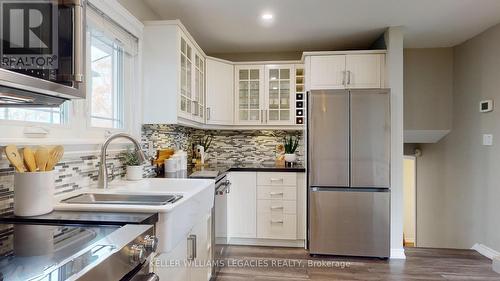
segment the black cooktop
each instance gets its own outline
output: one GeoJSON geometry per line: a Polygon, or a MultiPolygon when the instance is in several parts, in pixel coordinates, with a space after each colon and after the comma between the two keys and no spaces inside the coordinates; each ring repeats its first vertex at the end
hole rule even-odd
{"type": "Polygon", "coordinates": [[[67,279],[87,266],[95,262],[101,256],[109,253],[114,250],[109,246],[95,247],[89,250],[88,247],[105,237],[119,228],[118,226],[88,226],[54,225],[24,224],[0,224],[0,280],[10,281],[33,280],[61,281],[67,279]]]}

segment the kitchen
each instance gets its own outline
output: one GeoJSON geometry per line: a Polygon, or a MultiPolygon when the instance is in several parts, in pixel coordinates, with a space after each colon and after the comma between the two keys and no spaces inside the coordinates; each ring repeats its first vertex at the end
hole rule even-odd
{"type": "MultiPolygon", "coordinates": [[[[0,71],[0,147],[0,188],[2,196],[0,271],[4,280],[338,280],[389,280],[421,276],[444,281],[449,274],[476,280],[500,280],[496,257],[485,255],[484,247],[470,250],[468,244],[434,243],[432,249],[404,247],[409,233],[404,233],[403,155],[421,147],[442,130],[407,129],[407,113],[416,111],[407,102],[407,60],[408,48],[454,47],[498,24],[497,0],[478,8],[471,0],[460,6],[446,0],[428,20],[430,27],[409,9],[399,6],[389,11],[390,1],[359,1],[365,14],[379,15],[356,26],[348,13],[336,12],[338,23],[324,14],[336,5],[355,12],[353,2],[316,0],[316,5],[237,1],[216,1],[210,4],[193,1],[124,0],[50,1],[1,1],[2,11],[2,67],[0,71]],[[458,23],[458,14],[473,8],[483,15],[458,23]],[[303,17],[295,23],[285,13],[302,14],[319,19],[310,23],[303,17]],[[33,57],[56,65],[19,64],[33,57]],[[461,24],[463,32],[453,32],[452,24],[461,24]],[[421,261],[423,256],[437,266],[433,268],[421,261]],[[431,30],[439,27],[443,35],[440,39],[431,30]],[[471,273],[461,268],[465,266],[476,269],[471,273]],[[340,27],[325,30],[336,22],[340,27]],[[437,25],[443,19],[449,24],[437,25]]],[[[416,9],[426,9],[430,3],[407,2],[416,9]]],[[[424,85],[421,68],[411,78],[424,85]]],[[[417,234],[429,223],[440,223],[431,219],[417,225],[417,234]]],[[[495,246],[494,242],[475,239],[475,243],[495,246]]],[[[420,217],[432,217],[422,209],[416,209],[420,217]]],[[[439,119],[429,111],[427,117],[439,119]]]]}

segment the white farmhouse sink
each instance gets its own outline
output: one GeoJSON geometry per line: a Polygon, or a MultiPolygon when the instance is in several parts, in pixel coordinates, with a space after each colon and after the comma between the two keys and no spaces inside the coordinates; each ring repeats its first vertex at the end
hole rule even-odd
{"type": "MultiPolygon", "coordinates": [[[[159,245],[158,252],[168,252],[183,239],[186,237],[194,225],[207,213],[212,209],[214,201],[214,192],[215,184],[214,180],[200,179],[167,179],[153,178],[139,181],[116,181],[110,184],[108,189],[85,189],[61,195],[55,197],[55,210],[78,211],[134,212],[159,213],[159,220],[156,226],[157,237],[159,238],[159,245]],[[134,202],[134,204],[121,203],[105,204],[97,201],[94,205],[90,202],[74,203],[66,203],[61,201],[68,198],[77,196],[83,194],[95,194],[99,195],[106,194],[123,194],[131,196],[143,195],[163,197],[172,194],[181,195],[182,198],[172,203],[160,205],[141,205],[134,202]]],[[[99,196],[103,198],[114,196],[99,196]]]]}

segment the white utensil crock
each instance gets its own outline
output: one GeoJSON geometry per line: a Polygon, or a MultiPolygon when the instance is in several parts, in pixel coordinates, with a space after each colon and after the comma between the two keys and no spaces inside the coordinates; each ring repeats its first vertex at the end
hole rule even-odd
{"type": "Polygon", "coordinates": [[[53,211],[53,206],[55,183],[55,175],[54,171],[49,171],[47,172],[35,172],[15,173],[14,178],[14,214],[17,216],[36,216],[46,214],[53,211]]]}
{"type": "Polygon", "coordinates": [[[140,166],[127,166],[126,169],[126,176],[127,180],[131,181],[135,181],[143,179],[143,167],[142,165],[140,166]]]}

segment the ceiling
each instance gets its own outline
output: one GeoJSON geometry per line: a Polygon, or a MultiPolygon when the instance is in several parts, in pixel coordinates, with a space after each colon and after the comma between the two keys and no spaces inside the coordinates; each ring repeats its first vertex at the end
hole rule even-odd
{"type": "Polygon", "coordinates": [[[163,19],[180,19],[207,54],[227,53],[288,52],[314,50],[342,50],[367,48],[379,37],[388,26],[403,26],[405,34],[405,47],[410,48],[441,47],[450,47],[461,43],[500,22],[500,0],[141,0],[163,19]],[[272,23],[263,23],[261,16],[265,11],[274,15],[272,23]]]}

